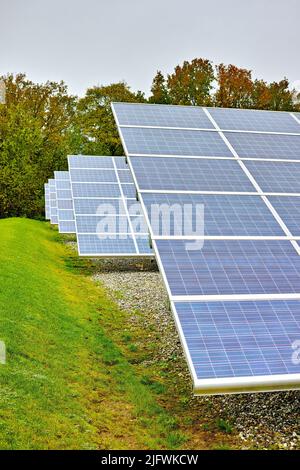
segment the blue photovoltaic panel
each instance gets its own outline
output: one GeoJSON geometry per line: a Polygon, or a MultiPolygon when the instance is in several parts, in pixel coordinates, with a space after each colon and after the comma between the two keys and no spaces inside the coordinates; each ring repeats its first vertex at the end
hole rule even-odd
{"type": "Polygon", "coordinates": [[[271,203],[293,236],[300,236],[300,197],[278,196],[269,196],[268,198],[271,203]]]}
{"type": "Polygon", "coordinates": [[[177,190],[220,191],[255,192],[255,188],[245,174],[236,161],[212,159],[191,159],[164,157],[131,157],[132,166],[139,185],[140,190],[148,189],[155,190],[177,190]]]}
{"type": "Polygon", "coordinates": [[[237,153],[242,158],[258,158],[289,159],[300,160],[300,136],[289,135],[241,133],[235,133],[225,132],[224,134],[237,153]]]}
{"type": "Polygon", "coordinates": [[[134,184],[130,184],[124,183],[123,185],[122,183],[122,187],[123,193],[125,198],[132,199],[137,197],[137,194],[136,189],[134,184]]]}
{"type": "Polygon", "coordinates": [[[114,157],[114,160],[117,168],[120,169],[129,169],[128,164],[127,165],[126,161],[125,157],[118,156],[120,157],[114,157]]]}
{"type": "MultiPolygon", "coordinates": [[[[299,319],[300,301],[257,301],[256,296],[299,294],[300,278],[300,258],[292,243],[287,240],[201,240],[155,239],[157,256],[173,301],[180,324],[179,332],[187,349],[187,356],[196,372],[195,390],[207,390],[201,380],[225,379],[214,383],[208,393],[265,390],[297,387],[296,378],[289,378],[285,381],[266,380],[264,376],[300,373],[299,363],[296,368],[291,360],[293,340],[299,340],[299,319]],[[243,294],[253,298],[248,302],[222,302],[222,296],[243,294]],[[220,302],[191,302],[190,296],[220,296],[220,302]],[[238,379],[256,377],[254,381],[238,379]]],[[[142,115],[115,108],[123,138],[141,198],[149,214],[151,204],[173,204],[199,203],[204,205],[204,234],[224,236],[282,236],[283,232],[259,195],[207,195],[179,194],[179,192],[206,191],[257,192],[237,162],[229,160],[175,158],[176,155],[215,156],[232,157],[231,153],[219,147],[219,142],[206,142],[204,136],[216,133],[198,131],[201,142],[194,142],[195,131],[176,131],[138,128],[155,119],[145,108],[142,115]],[[163,194],[145,193],[144,191],[172,191],[178,194],[163,194]],[[169,158],[151,157],[151,155],[170,155],[169,158]],[[137,129],[126,128],[121,125],[136,125],[137,129]]],[[[258,132],[225,132],[226,136],[240,157],[257,159],[244,162],[264,192],[300,192],[300,164],[264,161],[258,159],[300,159],[300,136],[277,135],[272,133],[300,133],[297,123],[289,114],[279,113],[245,111],[208,109],[221,129],[258,132]]],[[[287,202],[276,203],[273,196],[270,200],[289,227],[297,228],[295,218],[291,219],[287,202]]],[[[154,226],[158,219],[149,216],[154,235],[168,235],[154,226]]],[[[163,126],[157,113],[157,122],[151,125],[163,126]]],[[[189,219],[192,224],[197,220],[192,214],[189,219]]],[[[292,212],[297,213],[293,202],[292,212]]],[[[172,231],[177,226],[173,220],[172,231]]]]}
{"type": "Polygon", "coordinates": [[[58,189],[56,192],[58,201],[60,199],[72,199],[72,196],[71,189],[58,189]]]}
{"type": "Polygon", "coordinates": [[[59,209],[58,207],[57,212],[58,210],[58,217],[59,223],[62,221],[73,221],[74,219],[74,214],[73,210],[63,209],[59,209]]]}
{"type": "MultiPolygon", "coordinates": [[[[122,235],[117,234],[111,238],[105,238],[101,239],[95,234],[77,234],[77,238],[79,250],[79,254],[82,256],[99,256],[99,254],[108,255],[116,255],[135,256],[137,253],[133,239],[130,235],[127,235],[126,238],[122,238],[122,235]]],[[[149,241],[144,239],[144,243],[138,243],[141,250],[140,253],[151,255],[152,251],[149,245],[149,241]]]]}
{"type": "Polygon", "coordinates": [[[70,182],[69,180],[56,180],[56,191],[63,190],[70,190],[71,187],[70,182]]]}
{"type": "Polygon", "coordinates": [[[59,231],[62,233],[68,233],[75,234],[76,232],[76,230],[75,221],[73,221],[67,220],[69,221],[60,220],[59,223],[59,231]]]}
{"type": "Polygon", "coordinates": [[[264,111],[254,110],[233,109],[217,108],[207,108],[210,114],[216,122],[220,129],[225,130],[238,130],[253,131],[268,132],[291,133],[300,133],[298,124],[289,113],[285,112],[264,111]]]}
{"type": "Polygon", "coordinates": [[[49,184],[49,188],[50,208],[50,220],[51,224],[56,224],[58,223],[57,212],[57,203],[56,186],[55,179],[49,179],[48,184],[49,184]]]}
{"type": "Polygon", "coordinates": [[[74,209],[77,215],[89,215],[105,213],[112,213],[125,214],[125,207],[123,201],[120,199],[111,199],[74,199],[74,209]]]}
{"type": "Polygon", "coordinates": [[[129,154],[141,154],[176,155],[199,156],[211,156],[234,157],[227,146],[217,132],[185,130],[157,129],[151,128],[120,128],[129,154]]]}
{"type": "Polygon", "coordinates": [[[133,180],[132,175],[129,169],[127,170],[119,170],[118,172],[118,176],[121,183],[133,183],[133,180]]]}
{"type": "Polygon", "coordinates": [[[44,185],[44,190],[45,208],[45,219],[48,220],[50,219],[50,192],[48,183],[47,183],[45,184],[44,185]]]}
{"type": "Polygon", "coordinates": [[[73,203],[71,198],[69,199],[58,199],[57,204],[57,208],[60,210],[72,210],[73,212],[73,203]]]}
{"type": "MultiPolygon", "coordinates": [[[[119,215],[115,216],[105,215],[84,216],[76,215],[77,229],[78,233],[131,233],[131,228],[129,225],[128,219],[126,215],[119,215]]],[[[135,233],[143,233],[147,234],[147,240],[148,238],[148,230],[144,218],[140,216],[132,218],[132,223],[135,229],[135,233]]]]}
{"type": "MultiPolygon", "coordinates": [[[[89,157],[89,168],[79,168],[76,161],[76,157],[72,157],[71,162],[74,169],[70,168],[70,173],[73,195],[77,237],[79,254],[89,256],[102,256],[106,254],[121,256],[151,255],[152,251],[149,246],[148,231],[142,212],[141,205],[135,200],[136,192],[130,170],[121,161],[125,161],[124,157],[99,157],[89,157]],[[98,159],[104,162],[106,158],[112,163],[112,169],[98,169],[98,159]],[[137,242],[137,237],[141,235],[143,229],[146,245],[137,242]],[[121,238],[120,234],[125,234],[121,238]]],[[[82,157],[79,157],[82,165],[82,157]]]]}
{"type": "Polygon", "coordinates": [[[198,107],[188,106],[156,105],[125,103],[114,103],[113,106],[117,114],[119,123],[121,125],[155,126],[164,127],[172,127],[195,128],[212,129],[213,125],[206,115],[202,108],[198,107]]]}
{"type": "Polygon", "coordinates": [[[109,168],[113,169],[114,168],[112,158],[110,157],[104,157],[100,156],[96,158],[93,156],[88,156],[72,155],[68,157],[69,169],[81,168],[85,169],[92,168],[109,168]]]}
{"type": "Polygon", "coordinates": [[[196,302],[176,303],[175,307],[184,336],[198,380],[215,378],[236,377],[241,377],[284,374],[294,374],[300,372],[300,363],[292,360],[293,349],[292,344],[300,339],[300,302],[296,300],[260,301],[252,301],[239,302],[196,302]]]}
{"type": "Polygon", "coordinates": [[[69,181],[69,172],[67,171],[55,171],[54,174],[56,182],[59,180],[65,180],[69,181]]]}
{"type": "Polygon", "coordinates": [[[216,295],[239,294],[283,294],[299,292],[300,280],[300,257],[289,241],[273,240],[205,240],[203,248],[199,249],[194,243],[183,240],[156,240],[158,252],[162,262],[170,288],[173,295],[216,295]]]}
{"type": "Polygon", "coordinates": [[[143,199],[154,235],[190,235],[194,234],[216,236],[285,236],[283,231],[260,196],[236,195],[217,195],[179,194],[143,193],[143,199]],[[201,221],[202,215],[204,215],[204,233],[201,221]]]}
{"type": "Polygon", "coordinates": [[[261,188],[263,192],[284,193],[300,193],[300,167],[299,163],[285,162],[247,161],[246,161],[245,164],[261,188]]]}
{"type": "Polygon", "coordinates": [[[72,183],[73,198],[78,198],[82,197],[87,198],[101,198],[112,197],[119,198],[121,195],[119,185],[116,183],[112,184],[90,183],[72,183]]]}
{"type": "MultiPolygon", "coordinates": [[[[114,169],[70,169],[70,175],[72,183],[81,182],[87,183],[90,182],[96,183],[94,182],[118,183],[117,182],[116,174],[114,169]]],[[[132,182],[132,177],[131,180],[132,182]]]]}

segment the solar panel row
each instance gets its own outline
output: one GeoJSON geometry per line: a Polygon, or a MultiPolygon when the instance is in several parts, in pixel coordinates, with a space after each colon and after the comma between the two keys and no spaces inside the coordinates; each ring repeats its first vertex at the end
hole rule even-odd
{"type": "Polygon", "coordinates": [[[228,110],[115,103],[112,107],[141,201],[147,215],[157,259],[165,281],[178,329],[194,381],[196,393],[223,393],[243,391],[300,388],[300,365],[292,362],[293,344],[300,336],[299,308],[300,294],[300,269],[299,246],[289,240],[290,235],[295,237],[299,234],[300,126],[290,113],[281,113],[241,110],[228,110]],[[152,214],[154,205],[177,206],[170,217],[169,232],[165,235],[166,212],[152,214]],[[195,236],[198,205],[204,208],[204,223],[202,235],[195,236]],[[187,230],[183,225],[186,205],[191,205],[187,230]],[[202,239],[208,236],[216,236],[222,239],[202,239]]]}
{"type": "Polygon", "coordinates": [[[95,157],[69,156],[69,170],[73,202],[78,248],[79,255],[92,257],[109,256],[152,256],[152,251],[149,245],[148,229],[140,205],[136,200],[136,191],[131,174],[123,157],[95,157]]]}

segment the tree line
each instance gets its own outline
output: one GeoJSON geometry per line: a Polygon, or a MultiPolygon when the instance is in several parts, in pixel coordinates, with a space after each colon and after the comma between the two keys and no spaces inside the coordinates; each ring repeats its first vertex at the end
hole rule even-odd
{"type": "Polygon", "coordinates": [[[251,71],[234,66],[221,64],[214,67],[211,61],[199,58],[176,66],[173,72],[165,76],[158,70],[153,80],[150,95],[147,99],[142,91],[133,92],[125,82],[114,83],[107,86],[96,86],[88,89],[82,98],[70,95],[64,82],[47,82],[43,84],[32,83],[24,74],[8,74],[0,78],[5,83],[5,102],[0,103],[0,217],[25,216],[35,218],[44,218],[44,183],[53,176],[53,170],[67,170],[67,154],[107,155],[122,155],[123,151],[110,107],[111,101],[229,107],[282,111],[300,111],[300,96],[290,89],[288,80],[284,78],[278,82],[267,83],[263,80],[253,79],[251,71]]]}

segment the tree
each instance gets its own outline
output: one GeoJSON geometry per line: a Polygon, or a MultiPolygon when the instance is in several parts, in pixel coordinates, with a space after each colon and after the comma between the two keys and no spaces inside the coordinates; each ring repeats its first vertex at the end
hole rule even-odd
{"type": "Polygon", "coordinates": [[[162,71],[157,71],[157,73],[154,78],[152,84],[151,90],[152,94],[149,99],[150,104],[151,103],[162,104],[168,104],[170,103],[170,99],[167,86],[166,80],[161,72],[162,71]]]}
{"type": "Polygon", "coordinates": [[[216,106],[230,108],[251,108],[252,106],[253,83],[250,70],[239,68],[231,64],[227,66],[221,64],[216,67],[218,87],[215,96],[215,102],[216,106]]]}
{"type": "Polygon", "coordinates": [[[88,89],[85,96],[78,102],[76,123],[83,137],[81,149],[81,153],[93,155],[123,155],[124,151],[121,144],[111,108],[111,102],[145,102],[144,94],[140,92],[135,93],[131,92],[127,84],[122,82],[105,86],[99,86],[88,89]]]}
{"type": "Polygon", "coordinates": [[[185,61],[182,66],[176,66],[173,74],[167,76],[167,88],[169,99],[172,104],[191,105],[211,105],[211,91],[213,87],[214,76],[214,72],[212,64],[209,60],[201,59],[193,59],[191,62],[185,61]]]}
{"type": "Polygon", "coordinates": [[[48,82],[44,84],[35,84],[27,79],[23,73],[15,76],[11,74],[0,78],[4,81],[6,90],[4,104],[0,104],[0,217],[15,216],[42,217],[43,213],[43,186],[47,179],[53,175],[53,171],[67,168],[67,154],[75,151],[75,145],[74,130],[72,126],[76,104],[76,98],[68,96],[66,84],[62,83],[48,82]]]}
{"type": "Polygon", "coordinates": [[[289,81],[285,78],[278,82],[272,82],[269,86],[269,92],[270,96],[269,105],[268,109],[276,111],[290,111],[294,110],[293,91],[289,91],[289,81]]]}

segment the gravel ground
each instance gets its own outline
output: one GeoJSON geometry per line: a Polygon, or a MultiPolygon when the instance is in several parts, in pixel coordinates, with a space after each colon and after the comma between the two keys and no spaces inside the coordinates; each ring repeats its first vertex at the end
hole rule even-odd
{"type": "MultiPolygon", "coordinates": [[[[120,306],[130,313],[130,322],[142,322],[142,327],[151,331],[155,328],[159,332],[161,347],[158,348],[157,354],[152,361],[163,360],[174,355],[179,356],[179,361],[174,361],[174,373],[190,382],[190,377],[182,351],[171,313],[168,308],[168,300],[161,276],[157,270],[156,263],[152,261],[102,260],[96,263],[97,268],[93,278],[106,286],[120,306]],[[136,309],[147,314],[142,316],[135,313],[136,309]]],[[[209,409],[207,418],[212,419],[222,416],[226,417],[230,423],[238,433],[242,447],[256,446],[264,448],[300,449],[300,392],[281,392],[272,393],[245,394],[209,397],[193,397],[191,392],[189,399],[195,416],[203,414],[203,409],[209,409]]]]}

